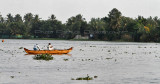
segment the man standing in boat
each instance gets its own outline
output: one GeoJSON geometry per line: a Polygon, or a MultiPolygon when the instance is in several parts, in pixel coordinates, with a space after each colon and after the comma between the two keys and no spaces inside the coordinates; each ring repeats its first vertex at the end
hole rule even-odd
{"type": "Polygon", "coordinates": [[[33,49],[36,50],[40,50],[39,46],[38,45],[37,43],[36,45],[34,45],[33,49]]]}
{"type": "Polygon", "coordinates": [[[49,43],[47,49],[49,50],[53,50],[53,45],[52,47],[51,43],[49,43]]]}

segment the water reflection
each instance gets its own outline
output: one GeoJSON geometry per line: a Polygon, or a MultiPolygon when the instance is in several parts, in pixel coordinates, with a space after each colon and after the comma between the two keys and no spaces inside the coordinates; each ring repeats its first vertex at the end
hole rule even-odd
{"type": "MultiPolygon", "coordinates": [[[[52,55],[56,55],[61,56],[65,55],[68,56],[72,56],[72,54],[50,54],[52,55]]],[[[24,54],[27,55],[40,55],[38,54],[24,54]]]]}

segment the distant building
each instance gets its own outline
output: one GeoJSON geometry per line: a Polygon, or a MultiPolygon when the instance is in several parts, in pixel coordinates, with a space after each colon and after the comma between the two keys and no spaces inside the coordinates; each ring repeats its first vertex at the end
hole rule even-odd
{"type": "Polygon", "coordinates": [[[73,38],[76,39],[89,39],[89,36],[85,36],[77,35],[73,38]]]}

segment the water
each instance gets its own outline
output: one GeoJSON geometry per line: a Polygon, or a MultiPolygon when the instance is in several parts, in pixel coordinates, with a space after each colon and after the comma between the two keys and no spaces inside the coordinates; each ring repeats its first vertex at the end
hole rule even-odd
{"type": "Polygon", "coordinates": [[[0,84],[160,84],[160,43],[145,43],[123,42],[117,42],[95,41],[76,41],[54,40],[13,40],[6,39],[4,43],[0,42],[0,84]],[[50,43],[57,49],[67,49],[71,47],[75,48],[69,54],[71,55],[52,55],[56,59],[49,61],[39,61],[33,59],[33,55],[24,55],[26,54],[23,49],[18,49],[21,47],[29,49],[33,49],[33,45],[38,43],[41,49],[46,49],[47,44],[50,43]],[[75,79],[79,77],[86,77],[88,73],[90,77],[98,76],[98,77],[88,81],[84,80],[70,80],[73,78],[75,79]],[[68,61],[64,61],[64,59],[68,59],[68,61]]]}

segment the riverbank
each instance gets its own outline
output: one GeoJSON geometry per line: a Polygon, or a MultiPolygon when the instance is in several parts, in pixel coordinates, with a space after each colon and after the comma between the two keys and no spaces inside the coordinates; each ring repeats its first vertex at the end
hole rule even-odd
{"type": "MultiPolygon", "coordinates": [[[[118,40],[108,41],[110,40],[106,40],[92,39],[67,39],[53,38],[31,38],[29,39],[15,39],[18,40],[60,40],[73,41],[100,41],[113,42],[133,42],[135,41],[130,41],[118,40]]],[[[158,43],[160,42],[155,42],[151,41],[153,42],[134,42],[137,43],[158,43]]],[[[2,37],[1,40],[3,40],[2,37]]],[[[12,40],[11,38],[10,40],[12,40]]],[[[5,42],[5,39],[4,40],[5,42]]]]}

